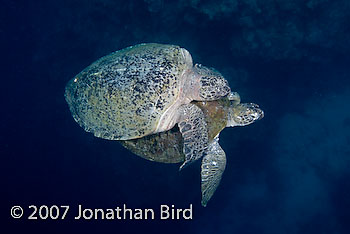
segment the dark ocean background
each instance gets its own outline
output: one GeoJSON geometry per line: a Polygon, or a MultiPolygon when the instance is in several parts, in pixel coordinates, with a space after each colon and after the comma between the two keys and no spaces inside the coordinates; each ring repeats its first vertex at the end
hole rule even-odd
{"type": "Polygon", "coordinates": [[[239,233],[279,234],[284,233],[350,233],[350,0],[216,0],[187,0],[173,1],[161,0],[127,1],[105,0],[48,0],[26,1],[2,0],[0,9],[1,59],[1,123],[0,147],[2,180],[1,191],[2,233],[239,233]],[[226,129],[221,133],[220,142],[227,155],[227,166],[220,186],[206,208],[200,206],[200,161],[178,173],[179,164],[164,164],[147,161],[130,153],[116,142],[99,139],[84,131],[73,120],[63,96],[66,83],[89,64],[108,53],[142,42],[151,42],[175,44],[190,50],[195,62],[216,68],[228,79],[232,90],[240,93],[242,101],[258,103],[265,112],[265,118],[249,126],[226,129]],[[73,220],[78,204],[88,208],[113,208],[125,204],[130,208],[154,208],[157,216],[155,220],[73,220]],[[65,220],[28,220],[29,205],[70,205],[71,209],[65,220]],[[161,204],[174,205],[178,208],[187,208],[193,203],[193,220],[160,220],[157,212],[161,204]],[[21,219],[11,219],[10,210],[13,205],[21,205],[26,211],[21,219]]]}

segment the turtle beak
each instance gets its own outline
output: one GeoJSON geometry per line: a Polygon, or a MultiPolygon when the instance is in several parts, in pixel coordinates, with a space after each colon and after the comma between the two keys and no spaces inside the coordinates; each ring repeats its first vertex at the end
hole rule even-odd
{"type": "Polygon", "coordinates": [[[264,111],[261,110],[261,114],[259,118],[259,120],[263,118],[264,116],[264,111]]]}
{"type": "Polygon", "coordinates": [[[264,111],[259,108],[260,112],[259,110],[259,118],[256,120],[261,120],[264,116],[264,111]]]}
{"type": "Polygon", "coordinates": [[[260,120],[264,117],[264,111],[261,109],[260,108],[258,104],[250,103],[250,104],[254,110],[255,114],[254,112],[254,117],[255,121],[260,120]]]}

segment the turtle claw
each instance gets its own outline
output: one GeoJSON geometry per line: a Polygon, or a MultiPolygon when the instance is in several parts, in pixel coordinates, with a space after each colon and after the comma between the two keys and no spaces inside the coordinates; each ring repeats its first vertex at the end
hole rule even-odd
{"type": "Polygon", "coordinates": [[[191,164],[191,162],[185,161],[179,168],[179,173],[181,171],[189,165],[191,164]]]}

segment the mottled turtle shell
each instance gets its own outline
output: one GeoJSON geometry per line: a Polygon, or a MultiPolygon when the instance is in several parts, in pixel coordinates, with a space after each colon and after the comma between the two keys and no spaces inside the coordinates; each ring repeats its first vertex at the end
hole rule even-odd
{"type": "MultiPolygon", "coordinates": [[[[120,141],[123,146],[135,154],[148,160],[153,161],[167,163],[176,163],[183,162],[185,157],[183,153],[183,139],[178,127],[174,127],[172,130],[146,136],[142,138],[124,141],[120,141]]],[[[199,102],[191,102],[200,107],[204,114],[208,130],[209,141],[212,141],[226,126],[229,107],[233,104],[238,104],[237,102],[233,103],[227,98],[223,98],[215,101],[199,102]]]]}
{"type": "Polygon", "coordinates": [[[65,96],[71,112],[76,122],[84,129],[88,132],[92,132],[97,137],[113,140],[125,140],[137,138],[153,133],[157,126],[159,120],[162,115],[176,100],[178,96],[183,72],[188,69],[192,69],[192,59],[183,55],[180,46],[156,44],[142,44],[126,48],[101,58],[89,66],[67,83],[65,96]]]}

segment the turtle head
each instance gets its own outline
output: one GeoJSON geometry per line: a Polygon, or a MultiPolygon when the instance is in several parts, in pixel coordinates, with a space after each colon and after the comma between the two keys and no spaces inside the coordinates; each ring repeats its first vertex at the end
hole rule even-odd
{"type": "Polygon", "coordinates": [[[199,64],[196,64],[193,69],[196,82],[198,88],[198,92],[194,99],[194,100],[207,101],[211,101],[219,99],[228,95],[231,91],[231,90],[227,81],[219,72],[212,68],[208,68],[199,64]]]}
{"type": "Polygon", "coordinates": [[[260,109],[258,105],[253,103],[242,103],[240,104],[232,105],[229,109],[228,116],[227,127],[242,126],[248,125],[255,122],[256,121],[262,119],[264,116],[264,111],[260,109]]]}

